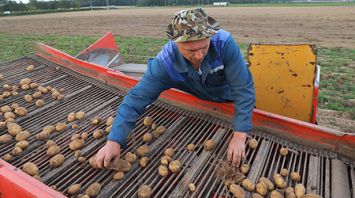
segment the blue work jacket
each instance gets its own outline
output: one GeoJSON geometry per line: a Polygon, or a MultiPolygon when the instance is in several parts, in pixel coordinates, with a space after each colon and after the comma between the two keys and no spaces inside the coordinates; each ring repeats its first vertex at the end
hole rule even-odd
{"type": "Polygon", "coordinates": [[[174,88],[184,91],[204,100],[219,102],[234,102],[235,109],[233,121],[233,127],[235,131],[244,132],[248,132],[252,129],[251,118],[255,102],[254,85],[252,76],[242,57],[239,47],[229,33],[221,29],[216,34],[210,38],[211,41],[209,49],[202,63],[199,71],[195,70],[190,62],[185,59],[180,53],[175,43],[170,40],[163,48],[156,57],[148,60],[148,66],[140,82],[130,90],[119,107],[107,140],[115,141],[120,144],[122,148],[127,148],[126,139],[130,132],[135,126],[137,118],[145,112],[146,107],[157,99],[162,91],[167,89],[174,88]]]}

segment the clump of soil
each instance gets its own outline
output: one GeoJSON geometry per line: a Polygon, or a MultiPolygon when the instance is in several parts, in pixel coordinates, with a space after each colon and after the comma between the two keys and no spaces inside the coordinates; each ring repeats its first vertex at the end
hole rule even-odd
{"type": "Polygon", "coordinates": [[[217,168],[217,178],[223,182],[228,188],[229,186],[229,185],[234,183],[239,184],[243,181],[242,180],[246,178],[244,174],[242,172],[241,173],[237,167],[234,167],[226,162],[227,161],[221,161],[220,165],[217,168]]]}

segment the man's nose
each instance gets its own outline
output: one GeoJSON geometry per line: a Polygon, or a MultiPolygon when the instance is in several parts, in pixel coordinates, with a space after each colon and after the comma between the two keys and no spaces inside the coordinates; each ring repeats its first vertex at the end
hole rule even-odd
{"type": "Polygon", "coordinates": [[[199,51],[195,52],[195,57],[197,60],[201,60],[203,58],[203,54],[202,50],[197,50],[199,51]]]}

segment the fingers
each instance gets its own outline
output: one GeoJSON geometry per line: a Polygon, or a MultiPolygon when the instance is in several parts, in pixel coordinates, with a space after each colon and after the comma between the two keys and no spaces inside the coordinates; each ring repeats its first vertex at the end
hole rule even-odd
{"type": "Polygon", "coordinates": [[[107,168],[108,168],[108,167],[113,156],[111,155],[113,154],[107,153],[106,154],[104,160],[104,167],[107,168]]]}
{"type": "Polygon", "coordinates": [[[232,166],[237,166],[238,164],[237,165],[238,154],[238,150],[233,150],[233,157],[232,166]]]}
{"type": "Polygon", "coordinates": [[[229,148],[228,147],[227,155],[227,159],[228,163],[232,163],[233,157],[233,149],[229,148]]]}
{"type": "Polygon", "coordinates": [[[237,153],[236,165],[239,167],[242,156],[242,151],[240,150],[237,151],[238,155],[237,153]]]}
{"type": "Polygon", "coordinates": [[[105,155],[100,151],[102,150],[100,150],[95,157],[96,163],[98,168],[102,168],[103,166],[103,161],[105,157],[105,155]]]}

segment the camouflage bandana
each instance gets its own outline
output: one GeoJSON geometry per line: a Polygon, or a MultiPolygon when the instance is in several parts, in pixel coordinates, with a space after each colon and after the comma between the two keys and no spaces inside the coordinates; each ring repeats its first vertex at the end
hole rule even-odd
{"type": "Polygon", "coordinates": [[[173,16],[171,24],[168,25],[166,32],[169,38],[176,42],[182,42],[202,40],[206,38],[210,37],[217,33],[219,29],[219,25],[217,21],[213,18],[207,15],[207,14],[203,8],[199,7],[199,8],[190,9],[186,10],[182,10],[177,13],[173,16]]]}

